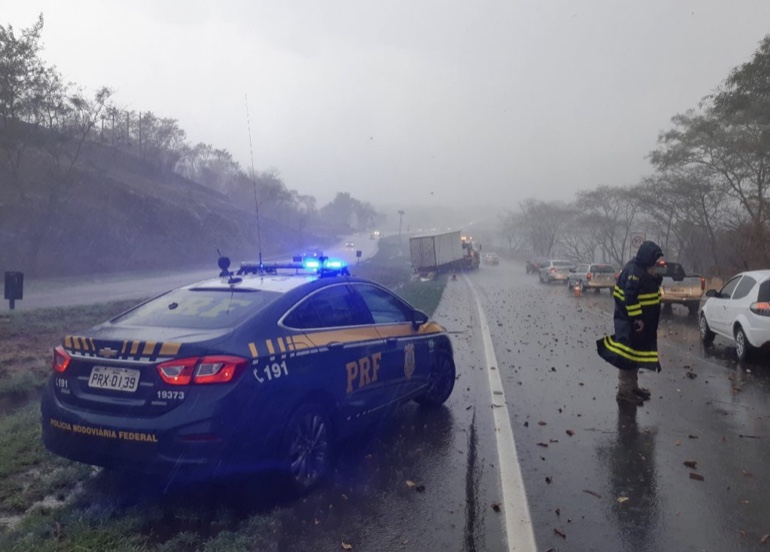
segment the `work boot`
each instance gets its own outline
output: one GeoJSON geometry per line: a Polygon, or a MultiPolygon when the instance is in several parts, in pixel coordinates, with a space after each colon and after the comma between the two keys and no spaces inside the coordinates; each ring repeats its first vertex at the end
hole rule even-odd
{"type": "Polygon", "coordinates": [[[633,391],[619,391],[616,396],[617,402],[621,404],[625,403],[628,404],[633,404],[637,406],[642,406],[644,401],[640,396],[639,396],[633,391]]]}
{"type": "Polygon", "coordinates": [[[650,400],[651,396],[651,393],[649,389],[645,388],[638,387],[634,389],[633,388],[633,393],[638,397],[645,401],[650,400]]]}

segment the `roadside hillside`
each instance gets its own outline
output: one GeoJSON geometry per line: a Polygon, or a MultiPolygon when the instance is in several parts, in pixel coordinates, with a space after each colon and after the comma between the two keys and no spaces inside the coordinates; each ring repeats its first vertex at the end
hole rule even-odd
{"type": "MultiPolygon", "coordinates": [[[[32,278],[199,265],[216,260],[218,250],[236,260],[257,259],[259,241],[264,255],[297,250],[303,246],[299,234],[271,217],[269,208],[260,213],[260,240],[254,206],[236,206],[224,195],[173,173],[165,173],[121,149],[86,142],[76,164],[64,171],[52,156],[42,151],[25,152],[27,162],[14,175],[7,164],[0,169],[0,216],[0,271],[23,271],[32,278]]],[[[306,240],[317,242],[319,237],[305,235],[306,240]]]]}

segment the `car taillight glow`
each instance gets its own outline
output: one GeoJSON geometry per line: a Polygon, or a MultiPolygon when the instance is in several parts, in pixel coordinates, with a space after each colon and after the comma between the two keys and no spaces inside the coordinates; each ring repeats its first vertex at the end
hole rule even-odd
{"type": "Polygon", "coordinates": [[[589,273],[588,272],[586,276],[587,280],[591,280],[592,276],[592,275],[593,274],[589,273]]]}
{"type": "Polygon", "coordinates": [[[555,273],[557,271],[555,267],[551,267],[550,271],[551,273],[555,273]]]}
{"type": "Polygon", "coordinates": [[[177,359],[159,364],[157,367],[158,372],[164,382],[170,385],[187,385],[191,382],[194,371],[198,361],[198,356],[189,358],[177,359]]]}
{"type": "Polygon", "coordinates": [[[194,380],[195,384],[222,383],[230,382],[239,370],[247,364],[246,360],[240,357],[224,356],[211,356],[202,358],[196,370],[194,380]]]}
{"type": "Polygon", "coordinates": [[[615,275],[615,276],[616,281],[619,277],[619,273],[616,272],[615,275]]]}
{"type": "Polygon", "coordinates": [[[55,371],[61,373],[65,371],[70,363],[71,357],[62,346],[56,346],[53,353],[52,368],[55,371]]]}
{"type": "Polygon", "coordinates": [[[224,383],[230,382],[247,363],[246,359],[240,357],[220,355],[221,356],[192,357],[174,360],[162,363],[157,366],[158,372],[164,382],[170,385],[188,385],[192,383],[199,384],[224,383]]]}
{"type": "Polygon", "coordinates": [[[705,278],[703,277],[700,278],[701,284],[701,291],[705,291],[705,278]]]}
{"type": "Polygon", "coordinates": [[[766,302],[754,302],[749,307],[752,312],[758,315],[763,316],[770,316],[770,303],[766,302]]]}

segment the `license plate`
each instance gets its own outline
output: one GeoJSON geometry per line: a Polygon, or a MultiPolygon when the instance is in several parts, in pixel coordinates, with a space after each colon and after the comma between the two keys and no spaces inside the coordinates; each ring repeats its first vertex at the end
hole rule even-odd
{"type": "Polygon", "coordinates": [[[670,288],[669,292],[670,291],[672,293],[684,293],[686,289],[682,288],[670,288]]]}
{"type": "Polygon", "coordinates": [[[140,371],[135,369],[97,366],[94,366],[89,379],[88,386],[93,388],[104,389],[128,392],[135,392],[138,387],[140,376],[140,371]]]}

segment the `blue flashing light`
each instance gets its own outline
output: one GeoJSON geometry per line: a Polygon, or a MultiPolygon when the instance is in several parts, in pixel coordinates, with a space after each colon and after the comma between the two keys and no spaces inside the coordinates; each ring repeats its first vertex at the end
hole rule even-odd
{"type": "Polygon", "coordinates": [[[326,263],[326,267],[329,268],[339,269],[345,266],[345,265],[346,264],[339,260],[328,260],[326,263]]]}
{"type": "Polygon", "coordinates": [[[315,260],[305,260],[303,263],[304,268],[309,269],[316,269],[320,268],[321,264],[319,261],[315,260]]]}

